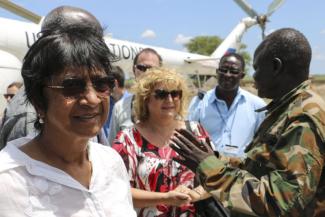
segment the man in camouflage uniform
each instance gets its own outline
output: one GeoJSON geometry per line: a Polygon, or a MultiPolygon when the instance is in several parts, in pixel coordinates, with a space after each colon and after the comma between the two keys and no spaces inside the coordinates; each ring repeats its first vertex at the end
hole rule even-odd
{"type": "Polygon", "coordinates": [[[184,130],[180,130],[174,134],[172,148],[176,150],[183,158],[175,160],[186,165],[196,172],[197,176],[205,190],[231,210],[234,216],[325,216],[325,178],[324,171],[325,149],[325,102],[310,89],[310,81],[308,81],[309,69],[311,58],[311,48],[306,38],[297,30],[286,28],[273,32],[259,45],[254,54],[254,67],[256,71],[254,77],[259,96],[273,99],[263,110],[267,110],[266,118],[262,123],[252,142],[246,149],[247,159],[240,164],[236,164],[236,159],[226,158],[222,156],[215,156],[207,144],[198,142],[190,133],[184,130]]]}

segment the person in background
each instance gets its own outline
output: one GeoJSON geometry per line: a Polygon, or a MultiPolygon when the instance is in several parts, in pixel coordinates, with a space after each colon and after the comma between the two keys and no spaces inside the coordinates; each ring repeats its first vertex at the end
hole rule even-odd
{"type": "Polygon", "coordinates": [[[198,121],[209,133],[215,146],[214,149],[223,154],[230,156],[245,157],[244,151],[247,145],[252,141],[253,137],[265,116],[264,112],[259,113],[254,111],[265,106],[265,102],[260,98],[240,88],[240,81],[245,77],[245,62],[242,56],[236,53],[226,53],[220,60],[219,67],[217,70],[218,80],[218,84],[214,89],[210,90],[199,100],[198,97],[193,98],[189,107],[188,120],[198,121]]]}
{"type": "Polygon", "coordinates": [[[233,216],[303,216],[318,217],[325,216],[325,172],[324,168],[325,160],[325,101],[311,89],[309,77],[309,70],[312,52],[309,42],[301,32],[291,28],[282,28],[268,35],[255,50],[253,66],[255,70],[254,78],[259,96],[273,100],[259,112],[267,110],[267,116],[260,126],[252,141],[246,150],[247,157],[242,164],[234,165],[235,159],[225,158],[220,154],[216,156],[209,147],[184,130],[175,132],[172,148],[180,154],[183,158],[176,160],[194,170],[204,189],[233,211],[233,216]]]}
{"type": "MultiPolygon", "coordinates": [[[[126,97],[115,104],[113,109],[108,138],[108,143],[113,145],[113,141],[119,131],[128,127],[133,126],[134,122],[132,119],[134,112],[132,108],[133,95],[129,95],[131,96],[126,97]]],[[[135,78],[138,79],[141,74],[145,73],[149,69],[153,67],[158,67],[162,65],[162,59],[160,55],[153,49],[149,48],[145,48],[138,53],[135,57],[133,63],[133,70],[135,78]]]]}
{"type": "Polygon", "coordinates": [[[111,95],[115,101],[116,102],[121,99],[130,96],[128,95],[132,95],[125,89],[125,74],[121,68],[122,67],[116,66],[112,66],[112,74],[114,78],[114,83],[115,85],[111,94],[111,95]]]}
{"type": "Polygon", "coordinates": [[[98,37],[97,30],[85,22],[76,25],[57,27],[55,31],[44,31],[27,53],[23,61],[22,70],[27,101],[33,105],[37,113],[37,118],[34,124],[39,131],[36,137],[25,137],[9,142],[0,153],[0,178],[1,182],[0,191],[0,215],[4,217],[15,216],[108,216],[115,217],[136,216],[133,206],[129,182],[126,169],[120,156],[112,149],[89,140],[98,134],[107,118],[109,107],[109,96],[114,84],[111,73],[110,59],[112,55],[102,37],[98,37]]]}
{"type": "Polygon", "coordinates": [[[4,95],[4,98],[7,100],[8,104],[11,100],[16,94],[22,86],[23,84],[20,82],[14,82],[9,85],[8,84],[7,91],[4,95]]]}
{"type": "MultiPolygon", "coordinates": [[[[5,100],[6,98],[7,103],[10,103],[11,100],[16,94],[22,86],[23,84],[20,82],[14,82],[10,84],[9,84],[7,88],[7,91],[4,95],[5,100]]],[[[3,113],[4,114],[0,114],[0,133],[2,128],[2,127],[4,123],[4,116],[6,116],[7,110],[6,108],[3,113]]]]}
{"type": "Polygon", "coordinates": [[[110,97],[110,106],[108,118],[104,125],[103,129],[105,134],[106,138],[108,137],[109,129],[112,113],[113,107],[117,101],[118,101],[131,95],[125,88],[125,75],[122,69],[118,66],[112,66],[112,74],[114,78],[114,84],[115,84],[110,97]]]}
{"type": "MultiPolygon", "coordinates": [[[[0,132],[0,150],[4,147],[7,142],[28,135],[35,135],[39,132],[35,128],[33,124],[37,117],[36,111],[32,105],[26,102],[25,92],[25,88],[23,86],[18,92],[6,109],[6,113],[3,118],[3,125],[0,132]]],[[[91,14],[83,9],[69,6],[62,6],[54,9],[48,13],[45,17],[41,27],[41,31],[49,33],[55,31],[59,28],[63,28],[77,25],[81,24],[83,25],[87,24],[91,29],[93,33],[98,37],[103,37],[103,30],[98,20],[91,14]]],[[[94,140],[98,141],[97,136],[94,140]]]]}
{"type": "Polygon", "coordinates": [[[195,122],[184,122],[184,118],[188,93],[187,87],[185,79],[170,69],[158,68],[151,68],[144,75],[139,78],[134,88],[135,95],[134,100],[135,119],[137,120],[134,126],[122,130],[118,134],[112,147],[121,155],[127,168],[131,184],[133,201],[139,217],[154,217],[163,216],[174,217],[179,216],[186,217],[195,216],[195,210],[193,204],[189,204],[191,197],[185,190],[194,188],[194,173],[185,167],[172,160],[177,155],[169,146],[169,140],[176,128],[190,128],[197,138],[205,140],[207,133],[199,123],[195,122]]]}

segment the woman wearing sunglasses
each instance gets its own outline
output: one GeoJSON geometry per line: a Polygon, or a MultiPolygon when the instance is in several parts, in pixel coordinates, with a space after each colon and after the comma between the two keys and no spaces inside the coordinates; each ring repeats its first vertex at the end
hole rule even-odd
{"type": "MultiPolygon", "coordinates": [[[[134,105],[137,122],[133,127],[120,131],[114,141],[113,148],[118,151],[124,160],[128,170],[131,186],[132,195],[134,204],[137,209],[138,216],[153,217],[159,216],[170,217],[179,216],[186,217],[195,216],[194,206],[190,204],[191,198],[188,194],[182,193],[182,189],[193,188],[193,182],[194,174],[189,170],[172,159],[177,155],[169,146],[169,140],[176,128],[186,128],[186,123],[183,119],[185,111],[188,92],[185,79],[171,70],[162,68],[150,68],[138,81],[134,89],[135,95],[134,105]]],[[[205,139],[207,135],[206,131],[197,123],[191,121],[190,125],[194,133],[198,138],[205,139]]]]}
{"type": "Polygon", "coordinates": [[[51,33],[43,32],[39,39],[35,42],[25,56],[22,71],[27,99],[36,109],[38,116],[34,126],[39,130],[39,134],[34,138],[26,137],[10,142],[0,153],[0,196],[0,216],[44,216],[48,217],[57,216],[65,217],[70,216],[86,217],[93,216],[106,216],[115,217],[136,216],[133,206],[127,172],[120,156],[113,149],[88,141],[99,132],[107,118],[110,92],[113,85],[113,81],[110,76],[110,61],[111,55],[103,39],[94,33],[92,28],[86,25],[79,24],[78,26],[70,26],[51,33]]]}

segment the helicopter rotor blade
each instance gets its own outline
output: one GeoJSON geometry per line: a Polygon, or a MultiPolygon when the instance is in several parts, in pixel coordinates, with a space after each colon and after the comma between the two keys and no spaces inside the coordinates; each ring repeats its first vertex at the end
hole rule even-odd
{"type": "Polygon", "coordinates": [[[249,16],[253,18],[258,16],[258,15],[254,9],[244,0],[234,0],[249,16]]]}
{"type": "Polygon", "coordinates": [[[1,7],[11,12],[28,20],[32,22],[37,24],[41,22],[42,17],[20,6],[8,0],[0,0],[0,7],[1,7]]]}
{"type": "Polygon", "coordinates": [[[258,13],[244,0],[234,0],[250,17],[256,19],[256,20],[260,27],[262,31],[262,36],[263,40],[265,36],[266,22],[270,21],[269,20],[269,17],[286,1],[284,0],[273,0],[268,7],[268,9],[267,13],[258,15],[258,13]]]}
{"type": "Polygon", "coordinates": [[[271,16],[274,12],[275,11],[280,7],[282,6],[282,4],[286,1],[284,0],[275,0],[268,6],[268,10],[266,14],[267,17],[271,16]]]}

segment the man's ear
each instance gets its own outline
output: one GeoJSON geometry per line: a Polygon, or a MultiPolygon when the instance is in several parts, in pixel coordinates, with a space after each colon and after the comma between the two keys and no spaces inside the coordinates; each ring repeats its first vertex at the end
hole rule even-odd
{"type": "Polygon", "coordinates": [[[273,67],[274,75],[276,76],[281,73],[281,72],[283,69],[283,63],[281,59],[277,57],[273,59],[272,64],[273,62],[273,67]]]}
{"type": "Polygon", "coordinates": [[[244,72],[242,73],[241,74],[241,78],[239,79],[243,79],[245,77],[246,73],[244,72]]]}
{"type": "Polygon", "coordinates": [[[119,84],[117,80],[118,79],[114,79],[114,87],[120,88],[119,84]]]}

